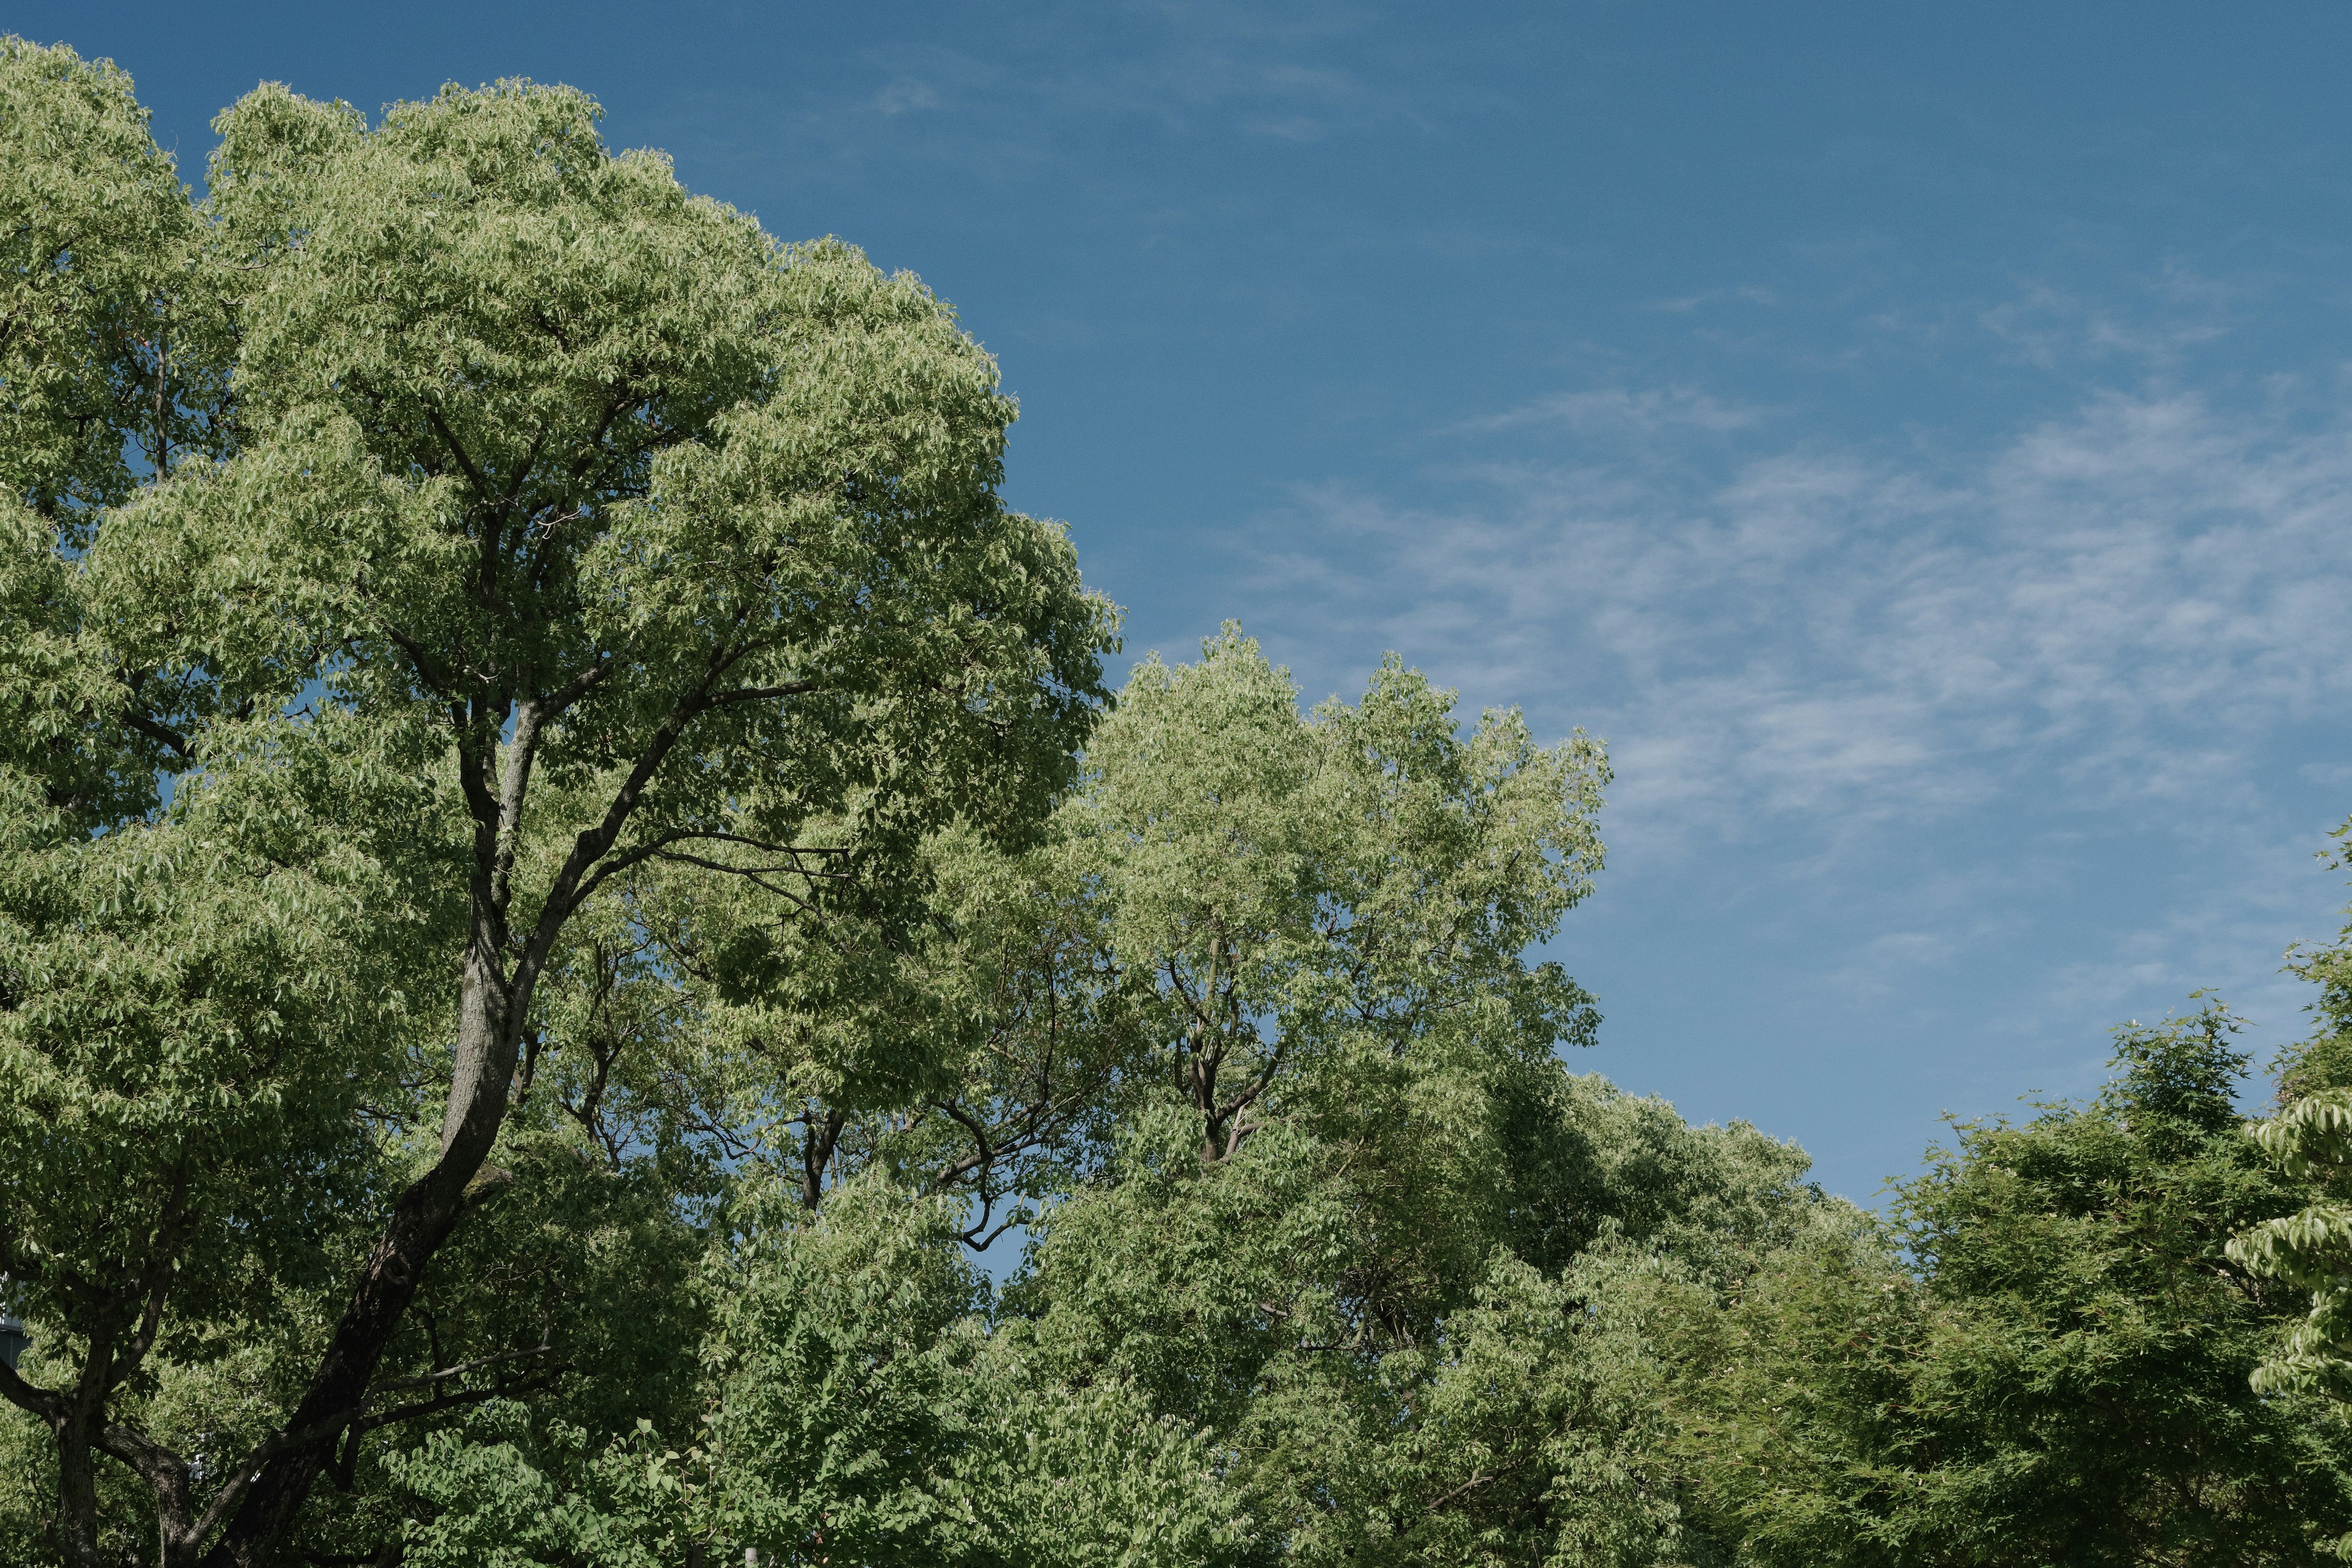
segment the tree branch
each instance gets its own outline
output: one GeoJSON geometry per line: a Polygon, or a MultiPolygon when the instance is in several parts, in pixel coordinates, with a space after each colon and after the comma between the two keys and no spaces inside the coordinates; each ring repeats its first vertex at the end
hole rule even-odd
{"type": "Polygon", "coordinates": [[[822,689],[822,683],[810,681],[764,687],[738,689],[711,696],[706,700],[705,706],[714,708],[739,702],[770,700],[791,696],[804,695],[822,689]]]}
{"type": "Polygon", "coordinates": [[[485,503],[493,503],[495,500],[487,479],[467,452],[459,440],[445,421],[437,407],[428,400],[425,407],[426,417],[473,487],[478,499],[485,503]]]}
{"type": "MultiPolygon", "coordinates": [[[[435,670],[433,661],[422,643],[386,620],[378,622],[383,634],[407,657],[419,679],[436,697],[452,698],[457,682],[449,672],[435,670]]],[[[354,583],[355,590],[364,598],[374,604],[376,596],[362,580],[354,583]]]]}
{"type": "Polygon", "coordinates": [[[63,1393],[42,1388],[25,1380],[14,1368],[0,1362],[0,1397],[52,1425],[62,1419],[69,1403],[63,1393]]]}
{"type": "Polygon", "coordinates": [[[1475,1472],[1470,1479],[1452,1489],[1426,1506],[1425,1511],[1432,1513],[1439,1511],[1470,1492],[1491,1482],[1495,1478],[1475,1472]]]}
{"type": "Polygon", "coordinates": [[[520,836],[520,818],[529,786],[543,713],[535,700],[525,700],[518,710],[500,782],[494,855],[491,868],[491,896],[501,915],[510,902],[509,879],[520,836]]]}
{"type": "Polygon", "coordinates": [[[541,1392],[552,1386],[567,1367],[551,1367],[545,1376],[521,1384],[499,1385],[489,1388],[460,1391],[352,1420],[348,1428],[349,1439],[390,1425],[496,1399],[541,1392]]]}
{"type": "Polygon", "coordinates": [[[378,1384],[375,1393],[387,1393],[415,1387],[428,1386],[485,1368],[538,1357],[551,1352],[553,1346],[543,1343],[530,1349],[502,1352],[462,1363],[442,1370],[378,1384]]]}
{"type": "Polygon", "coordinates": [[[543,700],[542,707],[549,717],[560,715],[606,678],[613,667],[613,660],[607,657],[555,689],[543,700]]]}
{"type": "Polygon", "coordinates": [[[186,1183],[184,1170],[175,1173],[157,1225],[152,1252],[139,1285],[145,1298],[138,1328],[124,1345],[110,1352],[103,1387],[107,1394],[122,1385],[140,1367],[160,1331],[162,1315],[176,1268],[176,1257],[183,1224],[186,1183]]]}
{"type": "Polygon", "coordinates": [[[187,1527],[189,1467],[181,1455],[144,1434],[122,1426],[102,1425],[96,1433],[94,1446],[131,1468],[144,1479],[156,1496],[160,1514],[166,1520],[166,1528],[175,1536],[184,1535],[187,1527]]]}
{"type": "Polygon", "coordinates": [[[174,728],[145,713],[127,710],[123,715],[123,721],[130,728],[164,745],[184,761],[191,761],[193,756],[191,743],[174,728]]]}

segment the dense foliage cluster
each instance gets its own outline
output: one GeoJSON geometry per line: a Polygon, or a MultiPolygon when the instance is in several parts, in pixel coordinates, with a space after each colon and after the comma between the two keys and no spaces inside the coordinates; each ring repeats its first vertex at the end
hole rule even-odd
{"type": "Polygon", "coordinates": [[[1582,735],[1540,746],[1512,710],[1475,719],[1392,658],[1355,700],[1312,708],[1237,627],[1104,689],[1116,620],[1080,584],[1067,539],[997,499],[1010,401],[943,303],[838,243],[782,246],[643,153],[610,153],[582,96],[514,82],[362,115],[265,86],[223,114],[204,199],[192,198],[115,68],[9,39],[0,49],[0,1273],[33,1343],[0,1384],[0,1559],[12,1563],[642,1568],[749,1563],[1085,1565],[2299,1564],[2352,1557],[2352,948],[2307,957],[2325,1026],[2285,1067],[2280,1116],[2247,1136],[2225,1010],[2124,1029],[2101,1097],[1959,1128],[1880,1216],[1821,1194],[1801,1152],[1742,1124],[1701,1128],[1563,1064],[1599,1027],[1595,1002],[1542,952],[1600,870],[1604,752],[1582,735]]]}

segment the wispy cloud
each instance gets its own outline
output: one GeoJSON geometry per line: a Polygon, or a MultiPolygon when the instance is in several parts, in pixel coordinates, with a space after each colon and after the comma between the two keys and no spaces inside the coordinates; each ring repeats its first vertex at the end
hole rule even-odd
{"type": "Polygon", "coordinates": [[[1462,458],[1439,476],[1465,500],[1448,508],[1411,507],[1338,483],[1301,489],[1265,570],[1312,587],[1322,616],[1411,651],[1482,695],[1521,697],[1549,718],[1605,726],[1618,742],[1626,826],[1669,810],[1681,837],[1697,808],[1725,830],[1758,810],[1899,816],[1934,811],[2034,773],[2104,801],[2226,790],[2250,741],[2352,696],[2352,421],[2295,430],[2182,394],[2102,395],[1969,459],[1933,463],[1815,445],[1757,450],[1765,416],[1686,389],[1604,389],[1563,395],[1461,427],[1465,435],[1638,433],[1645,442],[1571,441],[1574,449],[1462,458]],[[1738,454],[1708,444],[1727,432],[1751,437],[1738,454]]]}
{"type": "Polygon", "coordinates": [[[2326,934],[2335,879],[2312,860],[2352,748],[2352,409],[2226,403],[2161,387],[2101,393],[1970,448],[1843,445],[1797,436],[1799,421],[1681,387],[1582,389],[1450,428],[1414,501],[1339,482],[1304,486],[1245,544],[1269,609],[1269,643],[1316,691],[1352,689],[1376,649],[1393,647],[1475,703],[1517,702],[1545,733],[1579,725],[1610,739],[1617,773],[1607,827],[1617,871],[1669,900],[1737,900],[1767,885],[1779,918],[1811,927],[1811,1006],[1894,1017],[1967,994],[1966,1038],[2040,1040],[2041,1088],[2068,1093],[2097,1080],[2107,1023],[2173,1005],[2192,985],[2219,984],[2277,1041],[2295,1034],[2305,997],[2275,970],[2286,942],[2326,934]]]}
{"type": "Polygon", "coordinates": [[[2156,291],[2171,308],[2156,319],[2120,311],[2100,302],[2079,299],[2045,284],[2032,285],[2021,297],[1985,309],[1978,323],[2019,358],[2045,369],[2067,362],[2120,356],[2169,363],[2189,349],[2221,339],[2229,330],[2228,291],[2177,271],[2167,275],[2156,291]]]}
{"type": "Polygon", "coordinates": [[[1551,426],[1580,434],[1630,432],[1651,437],[1671,430],[1729,431],[1751,426],[1766,416],[1765,409],[1727,402],[1693,387],[1642,389],[1609,388],[1550,395],[1503,412],[1463,422],[1456,431],[1491,433],[1551,426]]]}
{"type": "Polygon", "coordinates": [[[1760,285],[1742,285],[1732,289],[1707,290],[1694,294],[1658,300],[1645,308],[1670,314],[1688,314],[1707,306],[1727,301],[1736,301],[1750,305],[1772,306],[1780,304],[1780,297],[1775,291],[1760,285]]]}
{"type": "Polygon", "coordinates": [[[930,84],[919,79],[900,79],[887,85],[877,93],[873,101],[874,107],[886,115],[896,116],[913,111],[940,109],[944,102],[940,95],[930,84]]]}
{"type": "MultiPolygon", "coordinates": [[[[1366,20],[1348,6],[1302,7],[1282,19],[1255,15],[1252,7],[1209,5],[1142,5],[1106,9],[1065,3],[1038,8],[1002,26],[983,51],[939,43],[901,42],[868,50],[845,79],[815,93],[798,93],[745,119],[749,124],[771,124],[780,113],[795,139],[824,150],[839,167],[861,170],[884,158],[958,169],[992,181],[1082,169],[1097,195],[1120,184],[1104,179],[1089,153],[1106,140],[1133,135],[1140,128],[1202,146],[1221,142],[1314,143],[1378,126],[1423,122],[1393,84],[1377,85],[1353,67],[1348,44],[1366,29],[1366,20]],[[896,122],[894,139],[877,144],[870,116],[896,122]]],[[[773,137],[764,131],[744,147],[745,155],[770,156],[773,137]]],[[[1156,194],[1136,185],[1129,199],[1156,194]]]]}

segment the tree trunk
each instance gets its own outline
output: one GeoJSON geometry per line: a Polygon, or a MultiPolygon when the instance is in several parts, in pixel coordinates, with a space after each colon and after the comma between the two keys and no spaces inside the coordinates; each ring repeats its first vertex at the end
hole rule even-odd
{"type": "Polygon", "coordinates": [[[467,952],[460,1003],[457,1057],[439,1159],[429,1172],[402,1193],[301,1401],[285,1425],[287,1432],[318,1436],[263,1463],[257,1479],[215,1545],[203,1559],[205,1568],[268,1568],[327,1463],[342,1426],[360,1412],[385,1348],[421,1285],[425,1268],[455,1228],[493,1142],[506,1107],[528,996],[509,979],[499,952],[478,933],[467,952]]]}
{"type": "Polygon", "coordinates": [[[94,1446],[95,1424],[78,1401],[56,1424],[59,1467],[58,1510],[56,1524],[56,1542],[69,1568],[118,1568],[100,1556],[95,1472],[97,1456],[94,1446]]]}

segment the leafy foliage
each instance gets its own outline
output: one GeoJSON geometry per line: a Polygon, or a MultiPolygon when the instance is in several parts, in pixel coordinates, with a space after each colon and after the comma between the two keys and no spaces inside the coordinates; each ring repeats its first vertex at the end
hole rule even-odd
{"type": "Polygon", "coordinates": [[[2324,1391],[2340,1398],[2352,1390],[2352,942],[2301,956],[2299,973],[2319,984],[2318,1031],[2282,1064],[2281,1105],[2275,1115],[2248,1129],[2264,1152],[2312,1199],[2295,1213],[2268,1219],[2231,1239],[2229,1250],[2231,1260],[2253,1273],[2307,1294],[2309,1310],[2255,1373],[2256,1386],[2264,1390],[2324,1391]]]}
{"type": "Polygon", "coordinates": [[[2324,1026],[2285,1065],[2280,1114],[2243,1136],[2225,1011],[2125,1030],[2098,1100],[1967,1125],[1874,1217],[1810,1185],[1804,1154],[1742,1123],[1704,1128],[1564,1065],[1601,1016],[1548,950],[1601,869],[1605,750],[1580,733],[1541,746],[1515,710],[1476,717],[1391,655],[1356,700],[1312,707],[1237,626],[1102,690],[1116,614],[1081,586],[1066,536],[999,499],[1010,398],[942,301],[837,241],[782,245],[645,153],[611,153],[584,95],[511,81],[364,115],[266,85],[221,115],[204,201],[185,191],[119,69],[0,40],[0,1258],[36,1342],[0,1384],[0,1559],[20,1563],[542,1568],[862,1563],[1010,1567],[2306,1563],[2352,1557],[2343,1383],[2352,1224],[2352,948],[2305,956],[2324,1026]]]}
{"type": "MultiPolygon", "coordinates": [[[[781,247],[745,216],[683,191],[659,156],[608,152],[582,94],[513,81],[392,108],[379,121],[264,86],[221,116],[205,201],[190,200],[117,68],[12,40],[0,48],[0,185],[6,189],[9,430],[0,547],[0,730],[1,1065],[6,1094],[0,1255],[65,1382],[0,1376],[0,1393],[52,1429],[60,1460],[57,1546],[78,1564],[111,1559],[99,1455],[141,1479],[166,1562],[268,1562],[295,1532],[321,1476],[355,1487],[371,1433],[489,1399],[551,1392],[590,1348],[611,1349],[608,1255],[542,1245],[551,1227],[633,1238],[630,1268],[667,1267],[715,1193],[712,1147],[690,1148],[694,1092],[618,1131],[569,1064],[668,1015],[631,1013],[702,944],[690,900],[646,910],[626,881],[667,868],[740,882],[735,922],[799,923],[798,948],[843,952],[837,977],[884,971],[928,919],[926,842],[950,825],[1000,847],[1025,842],[1076,766],[1113,618],[1080,584],[1066,538],[997,499],[1008,402],[992,363],[929,292],[836,243],[781,247]],[[226,1325],[246,1315],[284,1328],[236,1422],[155,1427],[226,1325]],[[520,1065],[554,1027],[573,1039],[547,1085],[593,1145],[552,1154],[520,1065]],[[526,1279],[452,1237],[496,1232],[548,1262],[526,1279]],[[474,1269],[459,1281],[434,1262],[446,1244],[474,1269]],[[613,952],[636,963],[614,995],[613,952]]],[[[875,1076],[896,1093],[925,1073],[926,1042],[899,1032],[875,1076]]],[[[358,1503],[324,1506],[328,1532],[369,1523],[358,1503]]]]}
{"type": "Polygon", "coordinates": [[[2231,1231],[2290,1207],[2295,1198],[2239,1132],[2231,1092],[2244,1061],[2227,1043],[2235,1023],[2212,1005],[2192,1017],[2118,1033],[2116,1078],[2093,1105],[2048,1107],[2026,1124],[1969,1123],[1923,1175],[1899,1187],[1891,1253],[1861,1236],[1831,1238],[1747,1283],[1734,1308],[1685,1352],[1705,1371],[1690,1421],[1703,1514],[1757,1563],[1891,1563],[1918,1561],[2264,1563],[2323,1561],[2352,1532],[2352,1495],[2340,1421],[2321,1408],[2259,1395],[2248,1380],[2286,1310],[2277,1298],[2223,1255],[2231,1231]]]}

